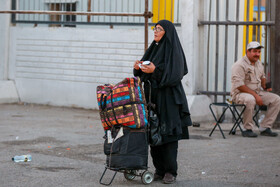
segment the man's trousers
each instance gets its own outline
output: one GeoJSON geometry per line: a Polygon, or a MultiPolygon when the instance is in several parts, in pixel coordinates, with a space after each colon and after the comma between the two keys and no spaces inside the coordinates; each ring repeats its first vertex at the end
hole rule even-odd
{"type": "MultiPolygon", "coordinates": [[[[259,95],[262,99],[264,105],[266,105],[268,109],[266,113],[265,117],[261,123],[260,126],[264,128],[272,128],[273,124],[275,121],[280,109],[280,97],[276,94],[264,91],[260,91],[259,95]]],[[[254,111],[256,103],[255,97],[253,95],[246,93],[240,93],[236,95],[235,102],[238,104],[245,104],[246,108],[243,114],[243,120],[244,128],[247,129],[253,129],[253,119],[254,111]]]]}

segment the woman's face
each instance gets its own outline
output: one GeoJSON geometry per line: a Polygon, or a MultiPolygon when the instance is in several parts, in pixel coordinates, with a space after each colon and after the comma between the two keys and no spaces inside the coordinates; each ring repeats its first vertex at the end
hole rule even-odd
{"type": "Polygon", "coordinates": [[[154,30],[154,38],[155,42],[159,42],[163,36],[164,36],[165,32],[162,26],[158,25],[157,24],[153,30],[154,30]]]}

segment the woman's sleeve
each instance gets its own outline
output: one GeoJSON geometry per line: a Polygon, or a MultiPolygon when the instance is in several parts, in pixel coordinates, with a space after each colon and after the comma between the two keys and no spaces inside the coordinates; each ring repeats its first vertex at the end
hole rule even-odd
{"type": "Polygon", "coordinates": [[[184,66],[179,66],[182,68],[175,67],[177,68],[172,68],[172,67],[167,70],[161,72],[161,75],[159,83],[159,88],[172,87],[176,86],[177,85],[180,83],[185,73],[184,72],[184,66]],[[167,71],[169,72],[166,72],[167,71]]]}
{"type": "Polygon", "coordinates": [[[163,69],[163,65],[159,65],[161,66],[157,66],[152,74],[151,78],[155,80],[156,80],[159,84],[162,78],[163,72],[164,67],[163,69]]]}
{"type": "Polygon", "coordinates": [[[142,71],[139,69],[140,70],[133,69],[133,73],[135,77],[138,76],[140,77],[142,75],[142,71]]]}
{"type": "Polygon", "coordinates": [[[172,50],[169,55],[166,51],[166,55],[167,54],[165,58],[166,60],[164,68],[162,72],[161,80],[159,84],[159,88],[172,87],[176,86],[176,85],[180,84],[183,77],[188,71],[186,62],[185,57],[183,51],[178,51],[178,50],[173,53],[172,54],[172,50]]]}

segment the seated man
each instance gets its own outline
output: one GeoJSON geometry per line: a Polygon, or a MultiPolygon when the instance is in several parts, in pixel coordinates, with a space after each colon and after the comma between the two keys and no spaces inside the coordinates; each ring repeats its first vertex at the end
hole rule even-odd
{"type": "Polygon", "coordinates": [[[280,98],[278,95],[271,93],[266,90],[266,80],[263,66],[259,59],[261,52],[261,48],[264,48],[258,42],[254,41],[247,44],[246,56],[235,62],[232,67],[231,84],[232,82],[231,95],[232,99],[235,103],[240,104],[245,104],[246,108],[243,114],[243,120],[245,131],[241,132],[244,137],[257,137],[257,134],[252,131],[253,127],[253,118],[254,109],[256,104],[260,106],[265,105],[268,107],[265,118],[263,120],[260,125],[260,135],[269,136],[277,136],[278,134],[271,131],[272,126],[275,121],[280,109],[280,98]]]}

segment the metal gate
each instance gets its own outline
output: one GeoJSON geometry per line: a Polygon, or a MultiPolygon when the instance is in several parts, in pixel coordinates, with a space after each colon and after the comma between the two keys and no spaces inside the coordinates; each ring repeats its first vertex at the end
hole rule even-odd
{"type": "Polygon", "coordinates": [[[63,26],[70,27],[76,27],[76,25],[110,25],[111,29],[115,25],[128,25],[132,26],[145,24],[145,51],[148,46],[148,25],[152,25],[161,19],[166,19],[171,21],[176,25],[180,25],[180,7],[179,9],[180,0],[79,0],[20,0],[11,0],[11,10],[0,11],[0,13],[7,13],[12,14],[11,21],[14,24],[20,23],[27,24],[34,24],[35,28],[39,24],[47,24],[51,27],[59,27],[63,26]],[[155,12],[154,17],[152,12],[155,12]]]}
{"type": "Polygon", "coordinates": [[[272,5],[273,0],[211,0],[206,2],[206,11],[205,9],[207,19],[199,22],[199,26],[204,28],[206,34],[203,46],[205,46],[204,50],[206,55],[204,67],[206,67],[204,71],[205,76],[203,90],[198,91],[198,94],[204,94],[214,96],[214,101],[225,101],[230,94],[230,82],[231,68],[232,64],[240,58],[245,55],[246,47],[247,43],[254,41],[258,41],[265,47],[262,52],[261,61],[264,65],[268,82],[271,78],[271,58],[272,58],[270,45],[271,37],[270,30],[275,24],[271,16],[271,12],[273,8],[272,5]]]}

